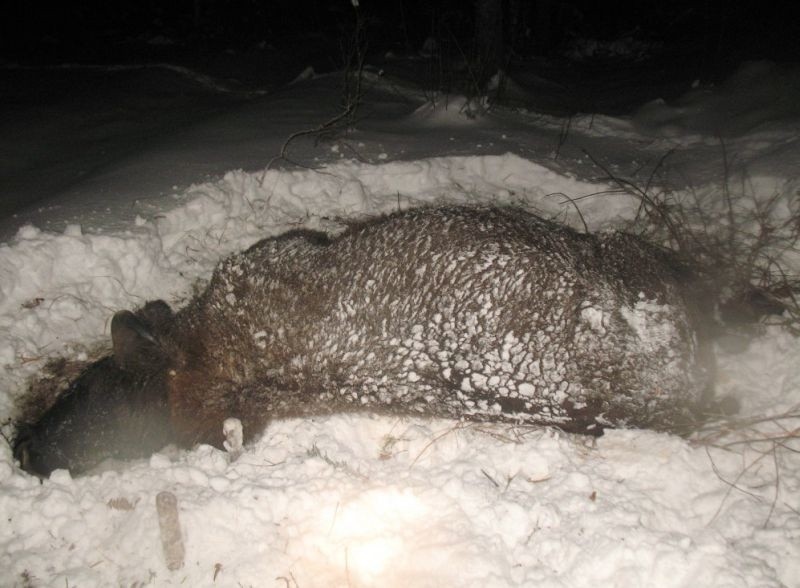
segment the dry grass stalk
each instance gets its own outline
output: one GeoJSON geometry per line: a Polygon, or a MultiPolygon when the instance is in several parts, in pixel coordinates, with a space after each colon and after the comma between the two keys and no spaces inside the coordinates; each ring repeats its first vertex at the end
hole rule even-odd
{"type": "Polygon", "coordinates": [[[780,452],[800,453],[800,406],[778,415],[735,419],[731,418],[708,424],[699,430],[692,439],[693,443],[704,447],[715,474],[728,488],[717,510],[709,523],[710,524],[718,517],[733,490],[751,497],[759,502],[764,501],[761,496],[744,488],[741,483],[745,476],[763,462],[771,459],[774,476],[774,481],[768,482],[775,487],[767,515],[763,524],[764,529],[768,526],[777,506],[781,483],[781,467],[779,457],[780,452]],[[745,460],[747,451],[753,453],[757,456],[742,467],[734,479],[727,479],[719,470],[711,453],[711,448],[740,453],[745,460]]]}
{"type": "Polygon", "coordinates": [[[739,323],[756,322],[764,316],[772,315],[771,321],[786,328],[796,335],[800,335],[800,272],[791,266],[790,258],[800,259],[800,208],[792,211],[784,194],[776,193],[766,196],[747,192],[742,179],[742,188],[737,192],[730,189],[730,159],[722,142],[723,178],[720,198],[700,198],[694,190],[681,193],[662,186],[668,184],[666,177],[666,161],[675,150],[668,151],[656,163],[643,183],[615,174],[586,151],[587,156],[606,175],[599,180],[610,182],[615,188],[592,196],[626,193],[640,201],[637,213],[628,230],[659,246],[663,246],[677,254],[678,259],[700,275],[718,300],[723,319],[739,323]]]}

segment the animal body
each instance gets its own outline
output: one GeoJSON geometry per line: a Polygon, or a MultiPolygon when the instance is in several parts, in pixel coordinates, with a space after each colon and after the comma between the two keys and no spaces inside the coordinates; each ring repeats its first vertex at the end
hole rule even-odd
{"type": "Polygon", "coordinates": [[[111,329],[113,353],[88,368],[37,422],[20,427],[14,450],[24,468],[44,476],[57,467],[80,472],[109,457],[145,456],[172,441],[187,447],[200,442],[223,446],[222,424],[229,416],[242,420],[246,440],[261,432],[270,420],[345,411],[362,411],[556,426],[571,432],[601,434],[603,427],[643,427],[677,431],[692,421],[709,388],[711,378],[695,308],[679,272],[666,254],[629,234],[584,235],[515,208],[448,207],[413,209],[355,225],[336,237],[303,230],[264,240],[218,264],[206,290],[176,314],[162,301],[150,302],[136,312],[122,311],[114,316],[111,329]]]}

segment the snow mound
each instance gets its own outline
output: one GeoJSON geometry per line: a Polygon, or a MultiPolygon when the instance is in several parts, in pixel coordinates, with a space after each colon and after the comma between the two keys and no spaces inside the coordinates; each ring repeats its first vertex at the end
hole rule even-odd
{"type": "MultiPolygon", "coordinates": [[[[738,533],[764,519],[768,504],[755,509],[749,496],[726,497],[727,486],[713,473],[709,458],[680,439],[649,432],[615,431],[600,439],[594,448],[550,431],[485,425],[460,427],[448,422],[343,416],[275,423],[261,441],[232,464],[224,453],[204,445],[173,460],[162,454],[123,469],[78,479],[59,472],[42,484],[18,474],[3,476],[4,507],[9,519],[0,533],[5,549],[0,559],[4,586],[18,582],[33,565],[35,580],[52,586],[75,585],[263,585],[281,577],[298,586],[557,586],[637,585],[658,586],[779,586],[773,571],[758,558],[724,539],[723,527],[737,520],[738,533]],[[154,496],[165,489],[176,494],[187,557],[184,569],[170,573],[162,560],[154,496]],[[47,552],[48,569],[37,565],[36,551],[47,552]]],[[[724,471],[736,471],[736,459],[720,455],[715,464],[724,471]]]]}
{"type": "MultiPolygon", "coordinates": [[[[795,496],[800,483],[797,455],[768,442],[719,448],[647,431],[610,431],[595,443],[544,429],[339,415],[325,418],[275,422],[236,458],[205,445],[186,452],[166,450],[141,463],[112,464],[80,479],[59,470],[43,483],[18,471],[6,441],[0,441],[0,585],[83,586],[471,586],[796,586],[800,573],[800,524],[795,496]],[[155,498],[163,490],[176,495],[186,559],[182,569],[169,572],[161,547],[155,498]]],[[[297,225],[340,231],[341,220],[437,202],[518,204],[581,226],[570,200],[609,189],[606,185],[577,180],[513,155],[483,157],[445,157],[371,165],[342,160],[319,171],[230,172],[218,181],[196,185],[177,196],[172,208],[112,234],[92,233],[73,225],[57,235],[26,226],[0,252],[0,415],[8,420],[28,378],[52,355],[80,356],[91,344],[107,339],[108,319],[114,312],[160,296],[179,306],[222,256],[297,225]]],[[[800,407],[798,340],[785,333],[771,330],[755,340],[748,353],[722,357],[721,388],[744,399],[744,417],[800,407]]],[[[610,226],[634,215],[639,202],[624,194],[581,200],[583,214],[592,229],[610,226]]]]}
{"type": "Polygon", "coordinates": [[[764,61],[746,62],[728,79],[718,87],[698,84],[671,105],[660,99],[642,106],[634,115],[634,122],[638,129],[644,133],[677,137],[688,133],[714,137],[738,137],[758,129],[762,130],[780,124],[784,133],[787,122],[797,127],[800,116],[800,68],[780,65],[764,61]]]}

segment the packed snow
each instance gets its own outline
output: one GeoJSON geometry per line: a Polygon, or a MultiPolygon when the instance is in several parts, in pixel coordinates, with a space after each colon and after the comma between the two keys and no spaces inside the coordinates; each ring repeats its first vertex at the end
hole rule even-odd
{"type": "MultiPolygon", "coordinates": [[[[348,414],[274,422],[255,443],[238,448],[236,422],[226,422],[231,452],[201,445],[187,452],[168,447],[144,461],[110,464],[79,478],[59,469],[43,482],[19,470],[7,439],[0,442],[0,583],[4,586],[270,586],[295,588],[347,586],[586,586],[711,587],[800,586],[800,462],[797,418],[782,418],[800,408],[800,341],[782,327],[763,325],[744,346],[719,348],[718,394],[735,396],[751,426],[726,435],[712,428],[689,439],[651,431],[611,430],[596,440],[544,428],[348,414]],[[160,521],[155,497],[170,491],[177,499],[177,516],[160,521]],[[178,524],[183,551],[161,549],[170,525],[178,524]]],[[[301,226],[337,232],[348,219],[440,202],[515,204],[592,232],[624,226],[635,217],[640,200],[618,189],[588,156],[645,185],[658,159],[674,148],[669,178],[675,199],[701,198],[712,206],[733,190],[752,205],[769,202],[778,221],[800,213],[797,72],[762,63],[747,65],[720,87],[695,88],[676,104],[650,103],[630,117],[576,117],[562,149],[558,142],[564,121],[519,109],[500,108],[476,119],[464,118],[459,97],[433,104],[404,85],[378,76],[364,107],[372,114],[340,142],[299,142],[304,166],[255,166],[248,150],[258,139],[242,130],[257,119],[264,143],[252,153],[277,152],[289,133],[317,126],[314,122],[288,130],[283,111],[328,112],[330,77],[300,79],[281,95],[251,100],[236,112],[207,121],[175,139],[109,164],[77,188],[64,189],[52,204],[4,222],[14,228],[0,248],[0,402],[5,436],[11,437],[17,402],[49,358],[87,359],[108,348],[111,314],[161,297],[179,308],[204,284],[218,260],[265,237],[301,226]],[[213,151],[202,141],[216,133],[239,147],[241,169],[218,173],[238,155],[213,151]],[[203,166],[180,165],[197,159],[202,147],[210,150],[203,166]],[[198,183],[170,190],[185,183],[194,169],[198,183]],[[719,135],[725,136],[724,170],[719,135]]],[[[787,251],[782,261],[791,272],[800,270],[797,252],[787,251]]],[[[585,317],[602,325],[603,316],[585,317]]]]}

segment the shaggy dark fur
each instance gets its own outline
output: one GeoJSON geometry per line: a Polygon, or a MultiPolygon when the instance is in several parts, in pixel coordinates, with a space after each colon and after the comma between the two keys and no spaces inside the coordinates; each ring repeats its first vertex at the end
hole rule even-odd
{"type": "Polygon", "coordinates": [[[112,321],[113,354],[89,367],[37,423],[20,428],[15,450],[24,469],[44,475],[59,467],[81,472],[105,458],[146,455],[170,442],[222,444],[222,422],[229,417],[241,418],[247,439],[259,433],[271,419],[354,410],[553,425],[572,432],[599,434],[604,427],[646,427],[676,431],[691,422],[712,382],[701,331],[686,285],[668,256],[632,236],[620,233],[599,236],[584,235],[516,209],[452,207],[411,210],[354,226],[335,239],[311,231],[295,231],[262,242],[221,262],[206,290],[175,315],[163,301],[150,302],[137,312],[119,312],[112,321]]]}

